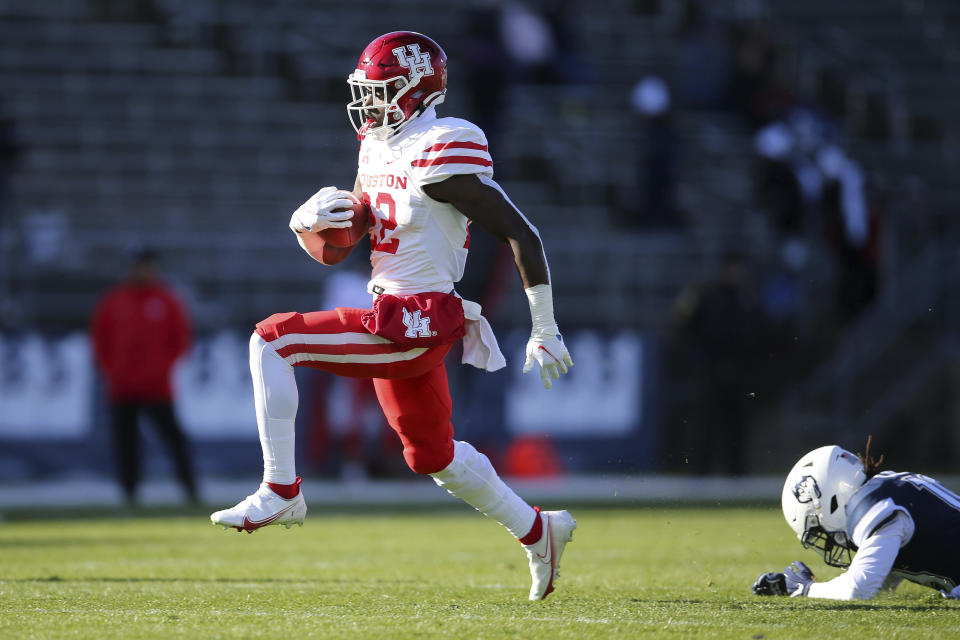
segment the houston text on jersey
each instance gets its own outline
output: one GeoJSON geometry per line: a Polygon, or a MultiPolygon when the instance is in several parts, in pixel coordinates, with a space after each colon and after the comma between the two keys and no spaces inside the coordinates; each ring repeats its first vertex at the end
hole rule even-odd
{"type": "Polygon", "coordinates": [[[407,189],[407,177],[391,174],[375,174],[373,175],[361,173],[357,175],[362,187],[369,188],[385,188],[407,189]]]}

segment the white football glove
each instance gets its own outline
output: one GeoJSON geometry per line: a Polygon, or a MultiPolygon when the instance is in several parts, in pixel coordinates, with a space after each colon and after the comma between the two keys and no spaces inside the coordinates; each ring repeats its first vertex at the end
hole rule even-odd
{"type": "Polygon", "coordinates": [[[524,375],[533,368],[535,362],[540,365],[540,375],[545,388],[549,390],[552,386],[552,379],[558,379],[561,374],[567,374],[569,367],[573,367],[573,362],[569,352],[563,342],[560,334],[550,335],[539,335],[535,333],[529,340],[526,347],[526,359],[523,370],[524,375]]]}
{"type": "Polygon", "coordinates": [[[321,231],[330,228],[348,228],[354,212],[349,208],[354,204],[350,192],[338,189],[331,185],[322,189],[312,196],[292,214],[289,227],[296,233],[321,231]],[[334,209],[348,209],[345,211],[332,212],[334,209]]]}
{"type": "Polygon", "coordinates": [[[558,379],[561,374],[566,374],[573,365],[573,361],[562,339],[553,314],[552,290],[549,284],[540,284],[525,289],[531,309],[532,329],[531,336],[526,347],[526,359],[523,370],[524,375],[532,369],[536,361],[540,366],[541,378],[546,389],[552,388],[552,379],[558,379]]]}

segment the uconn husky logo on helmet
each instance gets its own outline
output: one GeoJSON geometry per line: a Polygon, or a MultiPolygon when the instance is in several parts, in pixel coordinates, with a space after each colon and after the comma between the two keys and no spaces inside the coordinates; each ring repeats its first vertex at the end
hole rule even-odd
{"type": "Polygon", "coordinates": [[[799,503],[809,503],[821,497],[821,491],[816,481],[812,476],[806,475],[801,478],[796,484],[793,489],[793,493],[799,503]]]}
{"type": "Polygon", "coordinates": [[[434,74],[434,71],[429,53],[421,52],[419,44],[414,43],[392,49],[392,51],[396,56],[401,66],[410,70],[412,74],[417,75],[430,76],[434,74]]]}

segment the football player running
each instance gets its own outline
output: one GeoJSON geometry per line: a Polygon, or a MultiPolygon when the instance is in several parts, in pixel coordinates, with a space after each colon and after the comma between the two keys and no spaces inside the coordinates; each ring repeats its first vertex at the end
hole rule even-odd
{"type": "Polygon", "coordinates": [[[752,592],[758,595],[783,595],[846,600],[873,598],[881,588],[892,589],[903,579],[940,590],[945,597],[960,598],[960,554],[956,549],[960,536],[960,498],[932,478],[920,474],[876,471],[880,462],[869,458],[869,439],[865,455],[860,457],[837,446],[821,447],[803,456],[788,474],[782,493],[782,511],[804,547],[818,550],[828,565],[847,569],[840,576],[825,582],[816,582],[812,572],[803,562],[795,561],[781,573],[763,573],[753,585],[752,592]]]}
{"type": "MultiPolygon", "coordinates": [[[[307,511],[294,465],[294,420],[299,399],[292,367],[310,366],[344,376],[371,378],[385,416],[402,441],[406,463],[414,472],[431,476],[438,485],[502,524],[526,549],[532,580],[529,599],[542,600],[553,590],[562,553],[577,524],[567,511],[543,511],[526,503],[500,479],[487,457],[468,443],[453,439],[452,405],[443,358],[455,341],[463,340],[463,363],[493,371],[506,365],[492,331],[477,304],[459,298],[453,287],[463,274],[469,243],[468,224],[473,223],[510,245],[529,302],[533,328],[526,349],[525,374],[537,365],[545,388],[574,365],[554,318],[550,277],[539,235],[493,179],[492,161],[483,131],[465,120],[437,116],[435,109],[444,100],[446,89],[446,55],[434,41],[420,34],[400,31],[378,37],[366,47],[348,81],[354,96],[346,109],[360,140],[358,173],[353,192],[371,206],[372,276],[367,288],[373,300],[371,309],[338,308],[322,312],[276,314],[259,323],[250,339],[250,364],[254,384],[256,413],[264,463],[263,483],[257,491],[235,506],[210,515],[213,523],[250,532],[267,524],[302,524],[307,511]]],[[[320,262],[324,257],[324,241],[317,232],[351,225],[350,193],[325,186],[294,213],[289,224],[302,248],[320,262]]]]}

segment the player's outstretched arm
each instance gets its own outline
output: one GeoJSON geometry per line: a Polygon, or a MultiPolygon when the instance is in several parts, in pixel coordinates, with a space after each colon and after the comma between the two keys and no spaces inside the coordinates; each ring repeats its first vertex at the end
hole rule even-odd
{"type": "Polygon", "coordinates": [[[781,573],[767,573],[760,576],[752,587],[753,593],[760,595],[787,595],[838,600],[870,599],[874,597],[890,574],[891,570],[903,541],[909,539],[908,533],[912,533],[912,523],[903,512],[898,512],[895,518],[863,541],[847,570],[839,576],[824,582],[815,582],[811,571],[801,562],[794,562],[781,573]]]}
{"type": "Polygon", "coordinates": [[[781,573],[768,572],[760,575],[751,587],[752,591],[755,595],[770,596],[806,596],[815,581],[813,572],[802,561],[795,561],[781,573]]]}
{"type": "Polygon", "coordinates": [[[521,213],[514,207],[498,184],[489,178],[470,174],[452,176],[442,181],[426,185],[423,190],[432,199],[450,204],[481,228],[510,246],[530,304],[533,327],[527,346],[524,373],[530,371],[535,363],[539,364],[543,385],[549,389],[552,385],[552,380],[567,372],[573,361],[563,341],[554,317],[552,295],[546,257],[537,231],[521,213]]]}
{"type": "Polygon", "coordinates": [[[474,174],[452,176],[442,181],[423,186],[424,192],[435,200],[450,204],[481,228],[500,240],[510,244],[524,288],[550,283],[547,263],[541,242],[536,230],[508,200],[500,187],[493,180],[483,180],[474,174]]]}

